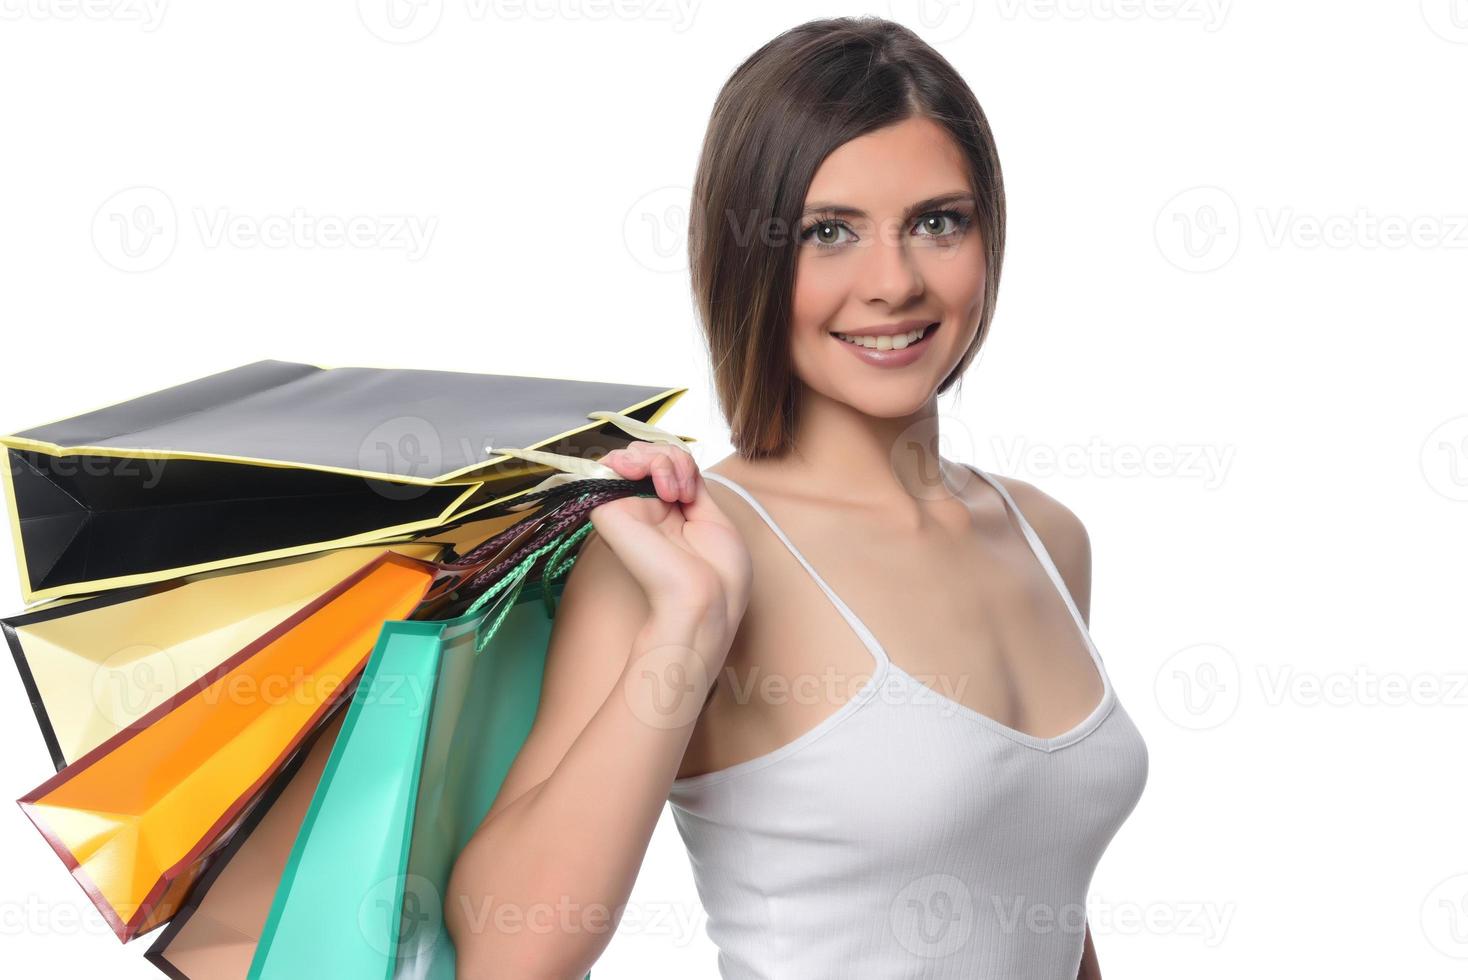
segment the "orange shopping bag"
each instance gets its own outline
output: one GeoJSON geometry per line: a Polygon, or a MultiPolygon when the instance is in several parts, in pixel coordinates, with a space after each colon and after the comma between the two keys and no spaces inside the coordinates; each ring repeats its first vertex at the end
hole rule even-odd
{"type": "Polygon", "coordinates": [[[407,618],[423,599],[438,570],[436,565],[388,552],[53,777],[18,801],[123,942],[170,919],[211,856],[224,845],[276,772],[352,688],[372,650],[383,621],[407,618]]]}

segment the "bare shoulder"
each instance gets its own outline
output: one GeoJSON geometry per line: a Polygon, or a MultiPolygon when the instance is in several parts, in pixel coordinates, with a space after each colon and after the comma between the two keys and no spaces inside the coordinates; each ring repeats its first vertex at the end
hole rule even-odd
{"type": "Polygon", "coordinates": [[[1091,582],[1092,556],[1089,535],[1082,521],[1071,509],[1054,497],[1025,480],[991,473],[1006,489],[1040,538],[1082,614],[1088,613],[1091,582]]]}

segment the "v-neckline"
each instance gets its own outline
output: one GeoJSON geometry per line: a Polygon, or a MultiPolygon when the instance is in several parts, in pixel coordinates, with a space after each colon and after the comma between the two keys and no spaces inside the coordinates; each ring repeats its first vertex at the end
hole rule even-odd
{"type": "Polygon", "coordinates": [[[876,668],[867,684],[851,698],[852,702],[864,701],[890,674],[922,690],[914,692],[920,697],[933,699],[943,710],[952,711],[1024,746],[1048,753],[1078,742],[1097,728],[1110,712],[1115,702],[1114,690],[1088,628],[1060,574],[1043,543],[1007,490],[1000,482],[975,466],[965,463],[965,467],[974,472],[998,492],[1008,512],[1014,515],[1024,538],[1066,606],[1102,683],[1102,693],[1098,702],[1085,718],[1069,729],[1054,736],[1038,736],[1009,726],[927,685],[894,661],[874,633],[817,571],[753,494],[731,478],[707,470],[701,475],[721,482],[742,496],[771,529],[808,573],[867,647],[876,662],[876,668]]]}

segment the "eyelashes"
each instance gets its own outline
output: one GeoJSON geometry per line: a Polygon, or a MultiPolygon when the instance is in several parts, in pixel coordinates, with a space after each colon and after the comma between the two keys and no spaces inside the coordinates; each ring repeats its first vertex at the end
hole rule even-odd
{"type": "MultiPolygon", "coordinates": [[[[916,235],[921,238],[929,238],[941,243],[949,244],[962,237],[972,225],[974,219],[971,213],[954,209],[940,209],[919,214],[912,227],[914,231],[935,219],[951,222],[945,231],[916,235]]],[[[802,244],[810,244],[821,249],[836,249],[849,242],[838,239],[834,241],[822,241],[817,236],[818,232],[829,229],[836,234],[845,233],[851,237],[847,241],[860,240],[845,221],[833,215],[818,215],[802,228],[799,238],[802,244]]]]}

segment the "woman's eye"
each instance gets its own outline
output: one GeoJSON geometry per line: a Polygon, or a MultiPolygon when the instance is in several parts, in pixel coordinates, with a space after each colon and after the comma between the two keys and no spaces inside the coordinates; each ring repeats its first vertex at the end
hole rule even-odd
{"type": "Polygon", "coordinates": [[[850,235],[850,231],[843,223],[836,221],[819,221],[807,227],[802,236],[803,241],[812,242],[819,246],[826,247],[838,245],[849,239],[842,239],[843,234],[850,235]]]}
{"type": "Polygon", "coordinates": [[[944,211],[931,213],[920,218],[917,228],[921,237],[945,238],[950,237],[963,230],[965,224],[963,215],[955,211],[944,211]]]}

